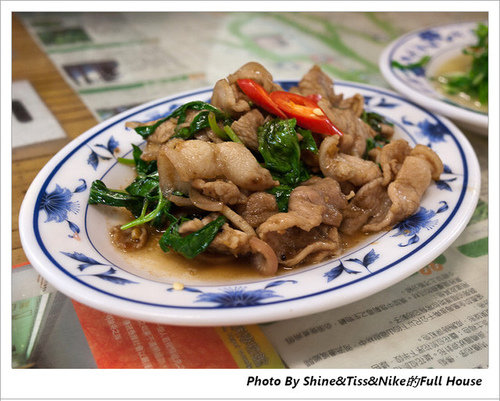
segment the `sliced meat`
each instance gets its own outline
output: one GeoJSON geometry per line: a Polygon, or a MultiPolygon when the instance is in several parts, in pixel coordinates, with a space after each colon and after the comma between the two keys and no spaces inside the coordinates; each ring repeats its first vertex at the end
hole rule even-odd
{"type": "Polygon", "coordinates": [[[298,265],[307,259],[307,263],[318,263],[335,255],[341,248],[337,227],[332,227],[322,226],[316,230],[317,232],[309,233],[315,236],[314,240],[309,242],[305,247],[291,257],[285,258],[282,257],[281,262],[284,266],[289,267],[298,265]]]}
{"type": "Polygon", "coordinates": [[[381,149],[378,160],[382,168],[384,180],[382,185],[388,185],[395,177],[399,171],[405,158],[410,154],[412,150],[407,141],[402,139],[398,139],[387,144],[381,149]]]}
{"type": "Polygon", "coordinates": [[[269,244],[277,256],[279,264],[288,267],[296,266],[306,261],[313,263],[320,262],[326,258],[334,256],[341,249],[337,229],[338,228],[325,225],[312,228],[310,231],[304,231],[297,227],[291,227],[282,233],[274,231],[271,231],[266,234],[264,241],[269,244]]]}
{"type": "Polygon", "coordinates": [[[168,173],[169,179],[165,180],[162,187],[163,192],[169,192],[168,181],[175,183],[176,177],[185,182],[190,182],[196,179],[211,180],[222,178],[229,180],[240,188],[255,191],[260,191],[268,189],[278,184],[272,177],[270,172],[261,166],[250,151],[243,144],[232,142],[212,143],[199,140],[183,140],[175,138],[166,143],[162,150],[171,163],[174,171],[168,173]]]}
{"type": "Polygon", "coordinates": [[[424,145],[418,145],[412,150],[405,140],[396,140],[382,148],[380,159],[384,171],[384,175],[360,188],[349,204],[349,208],[345,211],[340,231],[347,234],[353,234],[359,230],[366,232],[375,232],[390,228],[395,224],[415,213],[419,206],[422,197],[432,180],[437,180],[444,169],[441,160],[434,151],[424,145]]]}
{"type": "Polygon", "coordinates": [[[347,206],[345,198],[341,191],[340,186],[335,180],[329,178],[325,178],[319,183],[298,186],[291,192],[288,207],[288,212],[284,212],[273,215],[257,228],[257,232],[261,238],[271,231],[279,232],[283,232],[291,227],[297,227],[304,231],[308,231],[317,226],[323,223],[330,225],[339,225],[341,220],[341,210],[347,206]],[[330,186],[328,190],[328,183],[330,186]]]}
{"type": "Polygon", "coordinates": [[[341,191],[340,186],[336,181],[330,178],[314,179],[314,180],[293,190],[290,196],[288,212],[274,214],[257,228],[258,237],[270,244],[278,256],[279,263],[290,265],[296,262],[299,254],[304,259],[313,253],[330,249],[330,254],[339,248],[338,240],[332,241],[330,228],[340,225],[342,218],[342,209],[347,206],[347,202],[341,191]]]}
{"type": "Polygon", "coordinates": [[[368,220],[381,216],[385,216],[391,205],[391,202],[387,194],[387,186],[383,185],[383,176],[367,183],[358,190],[353,198],[349,202],[349,206],[344,210],[342,223],[338,230],[344,234],[353,235],[359,231],[362,226],[366,224],[368,220]]]}
{"type": "MultiPolygon", "coordinates": [[[[141,156],[141,159],[147,161],[152,161],[157,159],[158,153],[161,145],[168,141],[175,133],[175,129],[177,125],[177,118],[172,118],[159,125],[156,129],[147,139],[146,145],[141,156]]],[[[154,125],[158,120],[145,123],[131,122],[127,122],[126,126],[133,129],[137,127],[154,125]]]]}
{"type": "Polygon", "coordinates": [[[360,94],[355,94],[355,95],[349,98],[345,98],[339,103],[338,107],[342,109],[351,109],[356,117],[360,118],[361,117],[364,110],[364,97],[360,94]]]}
{"type": "Polygon", "coordinates": [[[438,155],[430,148],[424,145],[418,144],[412,149],[410,154],[413,156],[420,157],[425,160],[430,164],[431,169],[431,173],[432,179],[436,181],[440,179],[440,175],[443,173],[444,167],[442,161],[438,155]]]}
{"type": "Polygon", "coordinates": [[[255,62],[249,62],[244,65],[238,69],[235,73],[231,74],[227,77],[227,80],[230,85],[235,85],[238,79],[251,79],[259,84],[268,92],[272,92],[278,90],[283,90],[280,86],[273,81],[273,76],[264,66],[259,63],[255,62]]]}
{"type": "Polygon", "coordinates": [[[201,191],[206,196],[229,205],[233,205],[242,203],[246,201],[246,197],[235,184],[229,181],[221,180],[208,181],[201,179],[196,179],[191,182],[192,187],[201,191]]]}
{"type": "Polygon", "coordinates": [[[354,114],[353,110],[349,109],[333,108],[324,98],[318,102],[318,104],[326,115],[333,123],[337,127],[344,133],[342,140],[340,152],[362,158],[366,149],[366,140],[369,138],[373,138],[376,136],[376,132],[367,124],[354,114]],[[346,140],[346,136],[351,136],[350,140],[346,140]]]}
{"type": "MultiPolygon", "coordinates": [[[[152,134],[147,137],[146,146],[141,157],[142,160],[149,161],[156,160],[161,146],[174,136],[178,129],[189,126],[199,111],[193,110],[188,110],[186,114],[186,118],[184,122],[178,125],[178,118],[170,118],[159,125],[152,134]]],[[[156,120],[144,123],[132,122],[126,122],[126,127],[133,129],[142,126],[148,126],[153,125],[161,119],[156,120]]]]}
{"type": "Polygon", "coordinates": [[[158,159],[158,155],[162,144],[160,144],[152,142],[146,142],[146,145],[141,155],[141,159],[145,161],[153,161],[158,159]]]}
{"type": "MultiPolygon", "coordinates": [[[[148,136],[148,141],[159,144],[165,143],[175,133],[175,129],[177,125],[178,118],[170,118],[158,126],[152,134],[148,136]]],[[[160,119],[150,121],[145,123],[133,122],[127,122],[126,127],[133,129],[143,126],[150,126],[156,124],[160,119]]],[[[191,115],[190,120],[192,120],[193,114],[192,112],[191,115]]]]}
{"type": "Polygon", "coordinates": [[[314,65],[303,77],[299,83],[297,88],[292,88],[290,92],[298,93],[304,96],[320,94],[319,95],[326,100],[333,106],[337,106],[343,98],[343,95],[336,95],[334,91],[334,84],[330,77],[325,74],[318,65],[314,65]]]}
{"type": "Polygon", "coordinates": [[[178,191],[188,195],[188,193],[191,185],[180,177],[176,168],[167,155],[168,147],[166,143],[160,147],[157,156],[157,165],[159,177],[159,185],[162,192],[168,199],[174,191],[178,191]]]}
{"type": "Polygon", "coordinates": [[[319,165],[322,172],[325,176],[331,177],[340,183],[349,182],[356,186],[361,186],[381,176],[381,171],[377,164],[369,160],[365,160],[358,157],[339,152],[339,136],[329,136],[322,141],[319,150],[319,165]]]}
{"type": "Polygon", "coordinates": [[[321,223],[337,227],[341,224],[343,210],[347,208],[348,205],[347,200],[338,182],[330,177],[322,178],[318,177],[314,177],[305,182],[299,187],[302,191],[302,198],[305,202],[297,201],[299,198],[298,194],[290,197],[289,209],[299,211],[299,204],[303,207],[307,207],[307,200],[311,200],[314,199],[317,204],[324,206],[321,223]],[[319,196],[315,195],[316,192],[319,196]]]}
{"type": "Polygon", "coordinates": [[[253,109],[245,114],[240,118],[236,121],[232,123],[231,127],[241,140],[249,149],[254,150],[258,150],[258,139],[257,135],[258,127],[264,124],[265,119],[261,112],[257,109],[253,109]]]}
{"type": "Polygon", "coordinates": [[[236,84],[231,85],[226,79],[222,79],[217,81],[214,87],[210,103],[224,112],[233,118],[238,118],[251,109],[248,100],[241,91],[237,88],[236,84]]]}
{"type": "Polygon", "coordinates": [[[260,64],[255,62],[249,62],[241,67],[234,73],[229,75],[226,79],[222,79],[216,82],[211,100],[211,104],[220,109],[236,120],[246,113],[251,110],[248,97],[243,93],[237,84],[237,79],[251,79],[263,86],[266,91],[270,92],[278,90],[282,90],[281,86],[275,83],[272,76],[269,71],[260,64]]]}
{"type": "Polygon", "coordinates": [[[278,213],[278,209],[276,199],[274,195],[264,192],[254,192],[248,197],[246,202],[239,210],[240,215],[254,228],[256,228],[274,214],[278,213]]]}
{"type": "Polygon", "coordinates": [[[432,180],[432,165],[424,159],[418,156],[408,156],[405,159],[399,172],[396,177],[395,181],[389,184],[387,192],[391,202],[391,207],[383,219],[378,219],[363,226],[362,230],[366,232],[376,232],[391,228],[398,222],[408,217],[417,211],[422,197],[432,180]]]}
{"type": "Polygon", "coordinates": [[[272,248],[266,243],[255,236],[250,236],[243,232],[232,228],[225,224],[219,234],[213,240],[208,249],[217,253],[228,253],[237,257],[251,257],[253,263],[262,275],[269,276],[274,275],[278,268],[278,260],[276,255],[272,248]]]}

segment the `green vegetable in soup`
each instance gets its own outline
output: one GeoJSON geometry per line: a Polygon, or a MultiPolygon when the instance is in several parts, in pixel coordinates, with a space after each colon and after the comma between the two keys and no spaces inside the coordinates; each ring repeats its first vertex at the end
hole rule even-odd
{"type": "Polygon", "coordinates": [[[443,83],[443,88],[446,93],[453,95],[464,93],[472,98],[476,99],[482,104],[488,103],[488,26],[479,23],[475,32],[477,39],[477,43],[473,46],[463,49],[463,54],[471,57],[471,65],[469,70],[452,74],[447,74],[440,77],[439,81],[443,83]]]}

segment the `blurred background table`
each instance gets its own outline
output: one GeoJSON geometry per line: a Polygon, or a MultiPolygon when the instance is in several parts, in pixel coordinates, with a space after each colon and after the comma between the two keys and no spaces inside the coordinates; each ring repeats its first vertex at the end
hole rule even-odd
{"type": "MultiPolygon", "coordinates": [[[[334,79],[356,81],[389,88],[378,69],[378,58],[383,49],[394,39],[414,29],[458,21],[487,21],[488,13],[220,13],[182,13],[14,13],[12,20],[12,80],[14,84],[24,83],[20,90],[20,96],[35,95],[36,104],[31,111],[33,115],[42,109],[42,117],[28,122],[35,127],[42,120],[54,127],[55,138],[32,137],[13,147],[12,178],[12,266],[21,266],[29,264],[20,242],[17,220],[23,197],[38,172],[62,146],[99,122],[130,107],[161,97],[204,86],[210,86],[248,61],[258,61],[271,71],[276,79],[298,79],[314,64],[318,64],[334,79]]],[[[62,317],[56,320],[62,334],[44,345],[47,353],[52,351],[52,358],[28,362],[41,367],[96,367],[80,329],[72,307],[68,304],[62,317]],[[73,342],[82,341],[80,360],[75,345],[71,361],[62,354],[68,349],[62,344],[69,329],[73,334],[73,342]]],[[[488,138],[465,132],[477,152],[482,172],[481,201],[487,214],[488,190],[488,138]]],[[[483,266],[487,261],[487,247],[480,256],[483,266]]],[[[488,361],[483,361],[480,367],[485,367],[488,361]]]]}

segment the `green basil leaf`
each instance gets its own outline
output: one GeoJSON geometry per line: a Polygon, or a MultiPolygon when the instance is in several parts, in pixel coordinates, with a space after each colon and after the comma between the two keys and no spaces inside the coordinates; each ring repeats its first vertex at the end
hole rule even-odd
{"type": "Polygon", "coordinates": [[[181,138],[188,137],[194,133],[197,127],[208,127],[208,112],[213,112],[218,120],[223,120],[229,122],[230,118],[219,109],[208,103],[200,101],[191,101],[177,108],[168,116],[151,125],[136,127],[135,131],[145,139],[154,132],[163,123],[172,118],[178,118],[177,125],[181,124],[185,122],[189,110],[202,111],[207,111],[206,115],[200,116],[196,122],[190,124],[190,127],[186,127],[180,130],[176,134],[176,136],[181,138]]]}
{"type": "Polygon", "coordinates": [[[144,197],[129,194],[124,191],[113,190],[108,188],[101,180],[95,180],[92,184],[90,188],[88,203],[91,204],[99,204],[116,207],[124,207],[130,211],[135,216],[139,216],[143,208],[144,201],[144,197]]]}
{"type": "Polygon", "coordinates": [[[287,185],[279,185],[274,187],[267,191],[269,193],[275,196],[279,212],[287,213],[288,209],[288,206],[290,195],[294,187],[287,185]]]}
{"type": "Polygon", "coordinates": [[[310,177],[300,158],[301,156],[301,149],[295,129],[296,121],[295,119],[284,120],[280,119],[273,119],[258,128],[258,135],[259,151],[263,158],[265,166],[281,184],[288,185],[296,185],[310,177]]]}
{"type": "Polygon", "coordinates": [[[189,259],[191,259],[204,252],[213,240],[227,220],[224,216],[219,216],[214,220],[198,230],[185,236],[181,236],[178,231],[181,224],[189,219],[182,218],[171,224],[169,228],[162,237],[159,242],[161,249],[165,252],[172,250],[180,254],[189,259]]]}

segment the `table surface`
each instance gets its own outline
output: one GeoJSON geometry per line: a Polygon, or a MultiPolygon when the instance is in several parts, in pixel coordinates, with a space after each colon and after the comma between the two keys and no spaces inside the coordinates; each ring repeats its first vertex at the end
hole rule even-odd
{"type": "MultiPolygon", "coordinates": [[[[17,17],[13,15],[12,26],[12,81],[28,80],[32,85],[64,130],[69,140],[75,138],[98,123],[97,119],[88,109],[80,98],[64,79],[46,54],[38,45],[30,35],[17,17]]],[[[31,183],[43,166],[54,156],[64,143],[56,142],[40,149],[27,149],[19,155],[13,153],[12,177],[12,264],[16,265],[27,262],[27,258],[23,250],[19,236],[18,217],[23,198],[31,183]]]]}
{"type": "MultiPolygon", "coordinates": [[[[331,36],[327,43],[311,25],[301,25],[294,14],[273,15],[274,20],[289,28],[292,22],[301,29],[285,31],[282,35],[295,35],[294,48],[287,49],[288,53],[278,54],[269,51],[269,47],[281,39],[260,22],[261,36],[254,26],[252,34],[257,42],[248,41],[244,34],[252,30],[253,14],[233,14],[224,27],[229,37],[216,25],[224,15],[217,13],[199,19],[201,32],[209,37],[209,46],[198,46],[199,53],[195,55],[176,47],[174,51],[178,58],[158,61],[159,67],[152,60],[145,72],[146,77],[141,77],[141,66],[134,65],[134,60],[119,51],[120,35],[114,32],[111,17],[123,18],[119,16],[99,14],[93,18],[68,13],[70,28],[76,19],[89,25],[93,31],[96,47],[82,48],[82,52],[102,52],[106,46],[132,65],[128,71],[132,82],[124,82],[122,88],[130,87],[140,103],[176,93],[181,88],[189,90],[226,75],[240,65],[241,56],[252,57],[266,65],[266,60],[275,68],[282,68],[283,79],[300,77],[315,62],[323,63],[338,72],[340,79],[360,81],[389,88],[378,70],[377,61],[379,54],[388,43],[403,34],[417,28],[464,20],[486,20],[488,15],[484,13],[387,13],[349,13],[345,16],[340,13],[324,19],[316,13],[304,17],[323,27],[331,36]],[[161,93],[145,90],[152,87],[143,82],[150,78],[161,93]],[[161,76],[162,68],[168,69],[168,80],[161,76]],[[321,49],[321,55],[309,49],[313,42],[316,50],[321,49]],[[248,31],[236,30],[236,24],[245,27],[248,31]],[[219,64],[216,60],[225,60],[227,64],[219,64]],[[182,61],[189,60],[189,69],[182,61]],[[109,43],[98,43],[105,38],[109,43]],[[151,99],[142,98],[146,93],[151,99]],[[206,65],[198,62],[208,60],[206,65]]],[[[71,61],[71,55],[49,51],[51,47],[38,43],[34,24],[24,24],[20,16],[12,15],[12,81],[28,80],[66,134],[65,139],[13,150],[12,175],[12,266],[18,266],[28,262],[20,241],[18,223],[19,210],[25,194],[39,171],[57,152],[63,145],[94,126],[105,118],[104,105],[111,91],[94,91],[89,87],[77,88],[60,67],[59,61],[65,57],[71,61]]],[[[129,30],[125,34],[129,46],[140,46],[150,48],[152,52],[165,45],[165,39],[146,34],[138,35],[136,27],[148,19],[150,32],[162,26],[162,16],[142,15],[133,19],[137,26],[128,25],[129,30]]],[[[476,151],[481,166],[482,180],[481,200],[487,203],[488,151],[488,137],[464,132],[476,151]]],[[[188,14],[180,14],[169,20],[169,29],[174,30],[191,21],[188,14]]],[[[200,39],[197,35],[187,33],[183,40],[190,46],[200,39]]],[[[36,17],[25,15],[28,21],[35,21],[36,17]]]]}

